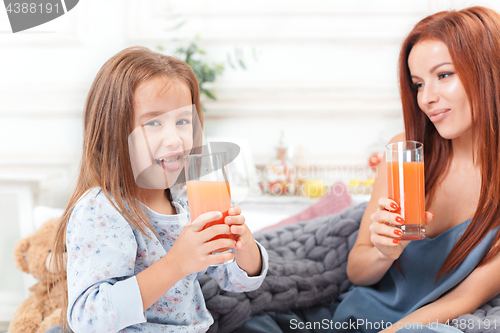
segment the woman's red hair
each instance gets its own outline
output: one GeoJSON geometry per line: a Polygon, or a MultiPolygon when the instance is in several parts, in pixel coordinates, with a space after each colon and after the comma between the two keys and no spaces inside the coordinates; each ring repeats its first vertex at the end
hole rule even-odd
{"type": "MultiPolygon", "coordinates": [[[[416,140],[424,143],[425,183],[427,206],[432,201],[436,188],[447,172],[453,155],[451,141],[440,136],[433,124],[419,108],[416,97],[417,91],[413,88],[407,61],[412,47],[421,40],[440,40],[447,46],[457,73],[463,85],[471,106],[472,120],[472,135],[476,143],[474,148],[481,171],[481,188],[479,200],[475,213],[469,226],[449,254],[437,275],[436,279],[450,272],[460,265],[475,247],[482,241],[486,234],[500,224],[500,152],[499,141],[500,121],[499,117],[500,103],[500,15],[490,9],[478,6],[456,11],[439,12],[420,21],[410,33],[403,43],[399,59],[399,77],[406,136],[406,140],[416,140]]],[[[496,236],[494,244],[480,264],[484,265],[500,252],[499,242],[500,232],[496,236]]]]}

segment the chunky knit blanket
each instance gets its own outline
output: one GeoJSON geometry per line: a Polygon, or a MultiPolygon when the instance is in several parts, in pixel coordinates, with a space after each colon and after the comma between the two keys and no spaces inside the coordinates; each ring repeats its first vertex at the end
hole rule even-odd
{"type": "MultiPolygon", "coordinates": [[[[347,256],[355,241],[360,222],[367,204],[363,203],[349,208],[339,214],[319,217],[310,221],[297,223],[276,229],[254,234],[255,239],[265,247],[269,254],[269,271],[261,287],[255,291],[243,293],[232,293],[221,290],[215,281],[207,275],[201,276],[200,281],[207,306],[214,318],[214,324],[209,328],[209,333],[226,333],[236,329],[252,316],[263,311],[284,311],[330,304],[342,293],[348,290],[351,284],[346,275],[347,256]]],[[[487,333],[500,332],[500,294],[482,306],[473,313],[460,316],[450,324],[466,333],[487,333]]]]}
{"type": "MultiPolygon", "coordinates": [[[[451,325],[466,333],[496,333],[500,332],[500,295],[497,295],[496,297],[489,301],[478,309],[472,314],[468,314],[462,315],[452,321],[451,325]]],[[[494,276],[491,278],[499,278],[494,276]]]]}
{"type": "Polygon", "coordinates": [[[291,309],[306,308],[311,306],[331,303],[343,292],[349,288],[350,284],[346,274],[347,256],[355,241],[362,216],[366,207],[366,202],[357,206],[350,207],[339,214],[320,217],[307,222],[301,222],[276,229],[254,234],[254,238],[265,247],[269,255],[269,268],[268,273],[261,287],[255,291],[243,293],[232,293],[221,290],[215,281],[205,274],[199,279],[207,306],[214,318],[214,323],[207,332],[231,332],[252,316],[263,311],[286,311],[291,309]]]}

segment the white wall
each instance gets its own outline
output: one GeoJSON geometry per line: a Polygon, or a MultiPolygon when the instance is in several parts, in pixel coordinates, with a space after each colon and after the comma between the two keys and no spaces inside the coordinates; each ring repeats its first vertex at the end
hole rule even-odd
{"type": "Polygon", "coordinates": [[[6,13],[0,10],[0,118],[0,171],[13,170],[19,173],[38,172],[50,178],[50,185],[41,184],[39,202],[46,204],[63,206],[75,178],[81,149],[81,115],[86,94],[93,78],[100,67],[110,56],[125,47],[138,44],[152,47],[161,44],[171,50],[180,45],[184,45],[196,35],[200,36],[200,44],[214,62],[223,61],[239,47],[248,70],[227,68],[222,78],[214,84],[219,101],[206,101],[206,131],[207,135],[244,137],[248,139],[255,159],[259,163],[265,163],[272,155],[282,129],[288,142],[296,147],[302,145],[309,163],[323,165],[363,165],[372,151],[381,150],[385,142],[403,128],[397,87],[396,64],[400,44],[404,36],[419,19],[438,10],[481,4],[500,8],[496,1],[333,0],[316,0],[306,3],[295,0],[256,1],[208,0],[175,1],[155,0],[82,0],[74,9],[58,19],[25,32],[10,34],[6,13]],[[186,23],[178,29],[170,29],[181,22],[186,23]]]}

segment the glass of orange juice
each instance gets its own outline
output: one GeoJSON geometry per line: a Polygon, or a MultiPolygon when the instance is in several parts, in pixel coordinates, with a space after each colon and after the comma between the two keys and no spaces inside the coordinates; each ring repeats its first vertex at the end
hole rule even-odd
{"type": "Polygon", "coordinates": [[[423,143],[415,141],[401,141],[388,144],[386,147],[386,156],[389,198],[398,203],[399,207],[398,212],[405,220],[404,225],[398,226],[403,233],[400,240],[417,240],[425,238],[425,189],[423,143]]]}
{"type": "MultiPolygon", "coordinates": [[[[227,165],[227,155],[224,151],[219,153],[186,155],[184,158],[184,163],[187,189],[188,203],[191,221],[193,221],[199,216],[204,213],[212,211],[219,211],[223,215],[221,219],[206,224],[204,229],[217,224],[224,224],[225,217],[228,216],[228,211],[231,207],[231,193],[226,169],[227,165]]],[[[234,234],[220,234],[210,240],[222,238],[230,238],[234,240],[234,234]]],[[[212,254],[228,251],[233,251],[233,249],[221,248],[212,254]]],[[[225,264],[234,261],[230,260],[221,264],[225,264]]]]}

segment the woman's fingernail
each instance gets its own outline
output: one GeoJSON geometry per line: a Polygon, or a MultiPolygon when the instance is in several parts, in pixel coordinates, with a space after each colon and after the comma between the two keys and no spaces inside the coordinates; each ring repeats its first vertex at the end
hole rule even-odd
{"type": "Polygon", "coordinates": [[[229,217],[227,217],[226,220],[226,222],[231,223],[232,221],[233,220],[229,217]]]}
{"type": "Polygon", "coordinates": [[[433,218],[434,216],[434,214],[431,210],[430,212],[432,216],[433,218]]]}
{"type": "Polygon", "coordinates": [[[398,216],[399,217],[396,217],[395,221],[401,224],[404,224],[404,219],[398,216]]]}
{"type": "Polygon", "coordinates": [[[395,244],[399,244],[400,242],[400,240],[398,239],[393,239],[393,243],[395,244]]]}
{"type": "Polygon", "coordinates": [[[229,209],[228,213],[232,215],[235,213],[234,210],[235,209],[229,209]]]}
{"type": "Polygon", "coordinates": [[[398,236],[402,236],[402,231],[398,229],[395,229],[394,232],[394,234],[398,236]]]}
{"type": "Polygon", "coordinates": [[[398,209],[398,205],[396,203],[392,203],[391,202],[390,207],[395,210],[398,209]]]}

